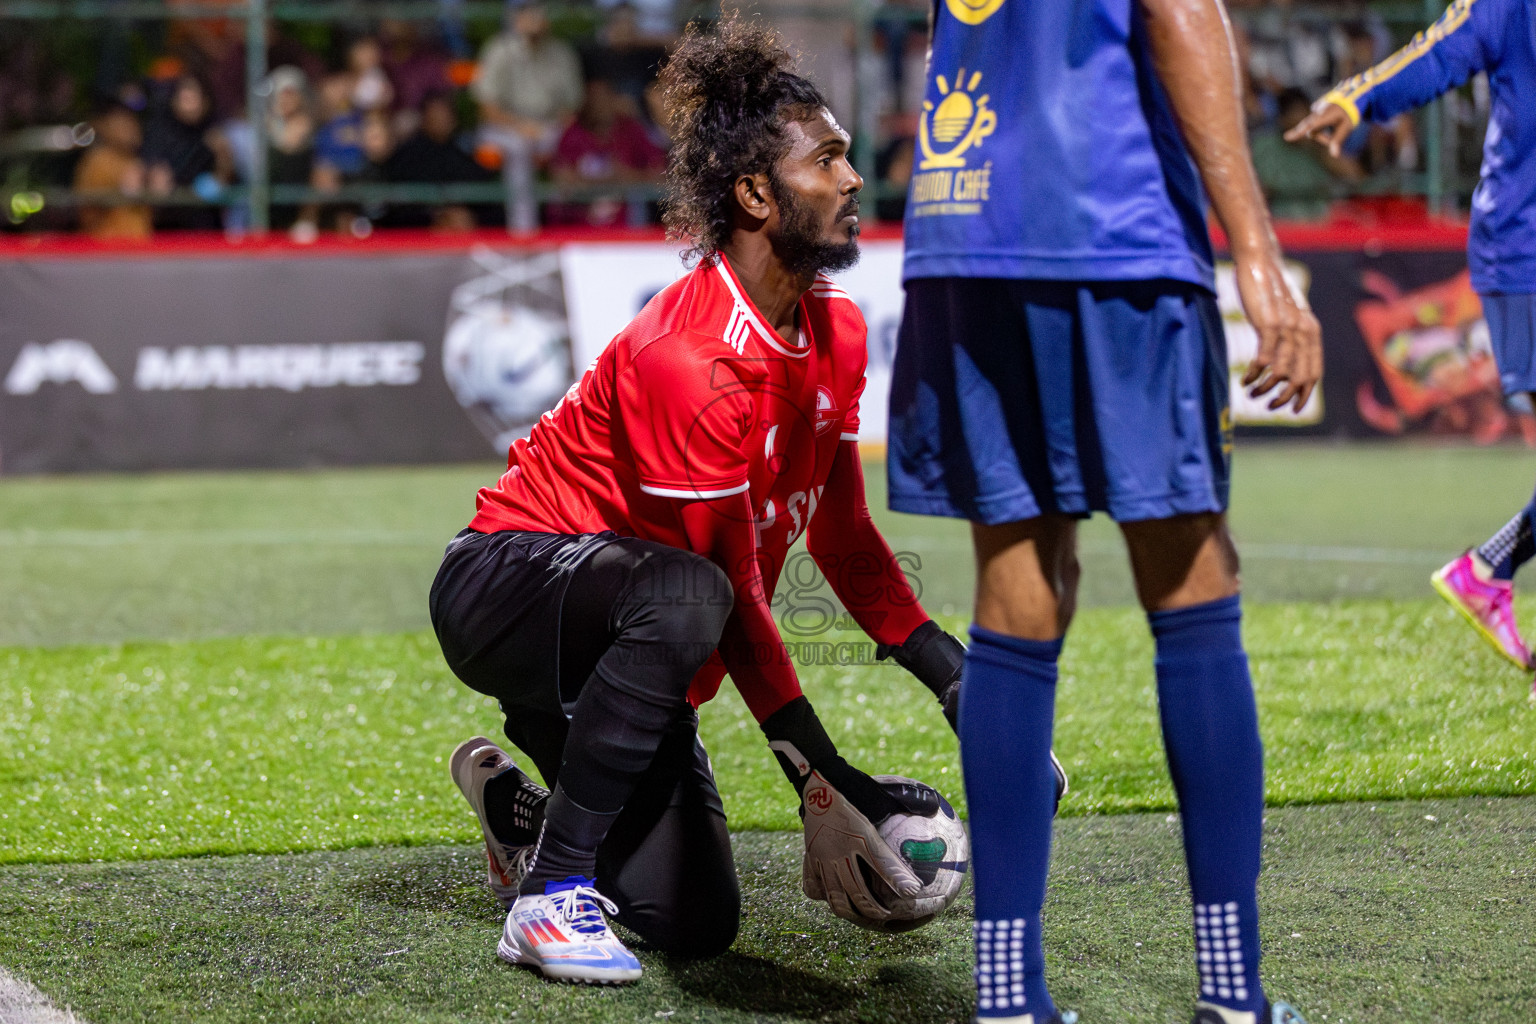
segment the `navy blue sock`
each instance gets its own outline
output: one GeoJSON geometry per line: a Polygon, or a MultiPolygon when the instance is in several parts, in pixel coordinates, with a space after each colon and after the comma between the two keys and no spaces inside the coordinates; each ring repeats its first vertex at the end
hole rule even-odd
{"type": "Polygon", "coordinates": [[[1256,888],[1259,871],[1263,807],[1263,765],[1253,689],[1240,634],[1241,603],[1237,597],[1148,615],[1156,643],[1156,672],[1161,720],[1168,761],[1181,813],[1184,844],[1193,900],[1201,1000],[1241,1011],[1263,1012],[1263,997],[1258,974],[1260,956],[1256,888]]]}
{"type": "Polygon", "coordinates": [[[1532,501],[1492,537],[1477,549],[1478,556],[1492,568],[1493,578],[1506,581],[1512,580],[1516,571],[1536,554],[1536,499],[1534,495],[1532,501]]]}
{"type": "Polygon", "coordinates": [[[1045,983],[1040,914],[1046,891],[1054,797],[1054,777],[1049,763],[1058,659],[1063,641],[1029,641],[972,626],[961,694],[959,734],[970,821],[975,902],[976,975],[978,1015],[981,1019],[1032,1014],[1037,1024],[1047,1022],[1056,1012],[1045,983]]]}

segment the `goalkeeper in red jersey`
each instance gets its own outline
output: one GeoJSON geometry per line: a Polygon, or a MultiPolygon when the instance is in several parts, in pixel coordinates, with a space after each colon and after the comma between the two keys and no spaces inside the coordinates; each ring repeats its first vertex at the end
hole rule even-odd
{"type": "Polygon", "coordinates": [[[868,512],[856,439],[866,357],[864,320],[848,296],[826,276],[856,261],[860,179],[847,160],[849,140],[814,85],[792,72],[790,55],[767,30],[728,20],[717,34],[689,33],[663,72],[679,141],[670,160],[669,227],[692,242],[697,268],[650,301],[527,437],[511,446],[506,474],[479,494],[476,518],[450,545],[430,597],[433,621],[448,663],[467,685],[500,701],[507,735],[554,788],[547,796],[491,741],[477,736],[454,752],[452,774],[483,823],[492,883],[509,912],[497,953],[561,979],[615,983],[639,977],[640,964],[607,927],[610,916],[661,950],[698,955],[721,953],[737,935],[740,899],[722,805],[697,730],[697,706],[713,697],[728,671],[797,791],[829,786],[844,817],[842,849],[807,849],[806,886],[844,916],[888,914],[871,895],[859,859],[905,897],[917,891],[918,879],[879,837],[876,826],[895,812],[936,810],[932,790],[883,786],[841,758],[804,695],[769,608],[789,547],[802,536],[838,596],[867,634],[928,685],[953,714],[964,648],[926,616],[868,512]]]}

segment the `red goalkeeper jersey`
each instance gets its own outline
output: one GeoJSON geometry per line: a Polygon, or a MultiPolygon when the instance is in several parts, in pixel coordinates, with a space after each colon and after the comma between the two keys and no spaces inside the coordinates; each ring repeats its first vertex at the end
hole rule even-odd
{"type": "Polygon", "coordinates": [[[799,304],[800,345],[790,346],[763,322],[723,257],[704,265],[655,296],[527,436],[511,445],[507,471],[494,487],[480,490],[472,529],[483,532],[508,529],[577,534],[609,531],[687,548],[676,499],[698,500],[745,492],[750,496],[759,548],[777,565],[813,515],[840,439],[856,439],[866,357],[864,320],[857,307],[833,281],[821,276],[799,304]]]}
{"type": "MultiPolygon", "coordinates": [[[[790,546],[807,530],[838,458],[840,442],[857,440],[858,407],[866,361],[866,329],[862,314],[840,286],[821,276],[799,302],[799,344],[789,345],[765,323],[723,256],[702,265],[652,299],[529,433],[510,447],[507,471],[494,486],[480,490],[472,530],[521,530],[573,534],[608,531],[690,549],[685,506],[745,494],[739,529],[749,530],[766,603],[771,597],[790,546]]],[[[926,618],[866,511],[855,446],[848,444],[839,475],[840,523],[818,526],[812,552],[844,602],[879,642],[899,643],[926,618]],[[844,554],[875,559],[871,568],[890,585],[846,586],[830,570],[844,554]]],[[[760,719],[800,691],[786,654],[759,665],[731,664],[732,675],[760,719]]],[[[744,610],[739,589],[737,613],[755,619],[749,634],[784,651],[764,608],[744,610]]],[[[717,657],[696,678],[691,698],[697,704],[713,696],[725,668],[717,657]]],[[[746,578],[740,566],[721,565],[739,588],[746,578]]]]}

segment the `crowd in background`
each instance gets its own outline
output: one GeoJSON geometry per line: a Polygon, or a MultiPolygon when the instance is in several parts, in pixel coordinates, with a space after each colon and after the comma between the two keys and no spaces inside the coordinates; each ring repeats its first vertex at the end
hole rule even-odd
{"type": "MultiPolygon", "coordinates": [[[[264,135],[267,178],[279,190],[271,225],[303,241],[328,231],[363,235],[380,226],[452,231],[500,225],[521,233],[552,225],[639,226],[657,220],[656,191],[670,142],[655,77],[682,25],[671,0],[600,0],[598,7],[546,9],[535,0],[508,8],[505,21],[473,39],[461,23],[382,20],[363,26],[270,24],[259,110],[247,110],[245,24],[237,18],[90,24],[86,35],[42,31],[0,33],[0,139],[25,139],[28,126],[76,124],[71,147],[50,156],[29,153],[25,144],[0,145],[0,184],[62,185],[120,199],[21,218],[12,210],[10,229],[79,229],[101,237],[144,237],[165,229],[245,230],[249,214],[243,203],[219,204],[230,188],[253,180],[258,134],[264,135]],[[496,183],[466,203],[422,188],[408,202],[376,200],[363,185],[449,186],[496,183]],[[306,202],[286,201],[281,186],[303,186],[306,202]]],[[[1339,159],[1312,145],[1291,146],[1279,138],[1330,85],[1377,62],[1403,41],[1365,7],[1345,12],[1257,0],[1231,0],[1256,168],[1278,218],[1325,218],[1344,194],[1394,196],[1424,166],[1421,139],[1411,116],[1357,131],[1339,159]]],[[[922,0],[892,0],[875,17],[872,46],[856,47],[852,27],[825,22],[814,30],[840,38],[846,59],[823,60],[811,68],[851,130],[874,147],[877,218],[899,220],[911,174],[923,83],[924,13],[922,0]]],[[[1450,117],[1473,124],[1486,115],[1486,88],[1473,87],[1451,102],[1450,117]]]]}

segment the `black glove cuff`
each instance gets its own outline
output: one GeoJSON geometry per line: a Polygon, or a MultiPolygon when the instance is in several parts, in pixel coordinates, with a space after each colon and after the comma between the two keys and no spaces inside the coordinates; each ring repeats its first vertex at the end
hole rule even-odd
{"type": "Polygon", "coordinates": [[[929,619],[914,629],[901,644],[876,644],[876,660],[884,660],[894,657],[899,664],[910,669],[909,663],[913,653],[922,647],[935,636],[945,631],[933,620],[929,619]]]}
{"type": "Polygon", "coordinates": [[[901,803],[866,774],[850,765],[839,754],[807,699],[802,695],[778,710],[761,724],[782,770],[798,793],[802,794],[812,771],[816,771],[875,825],[902,809],[901,803]]]}
{"type": "Polygon", "coordinates": [[[794,699],[764,720],[760,725],[786,775],[798,791],[802,790],[811,770],[838,759],[836,748],[806,697],[802,695],[794,699]]]}
{"type": "Polygon", "coordinates": [[[889,649],[891,657],[915,676],[943,702],[946,692],[963,672],[965,651],[961,643],[930,619],[915,629],[901,646],[889,649]]]}

